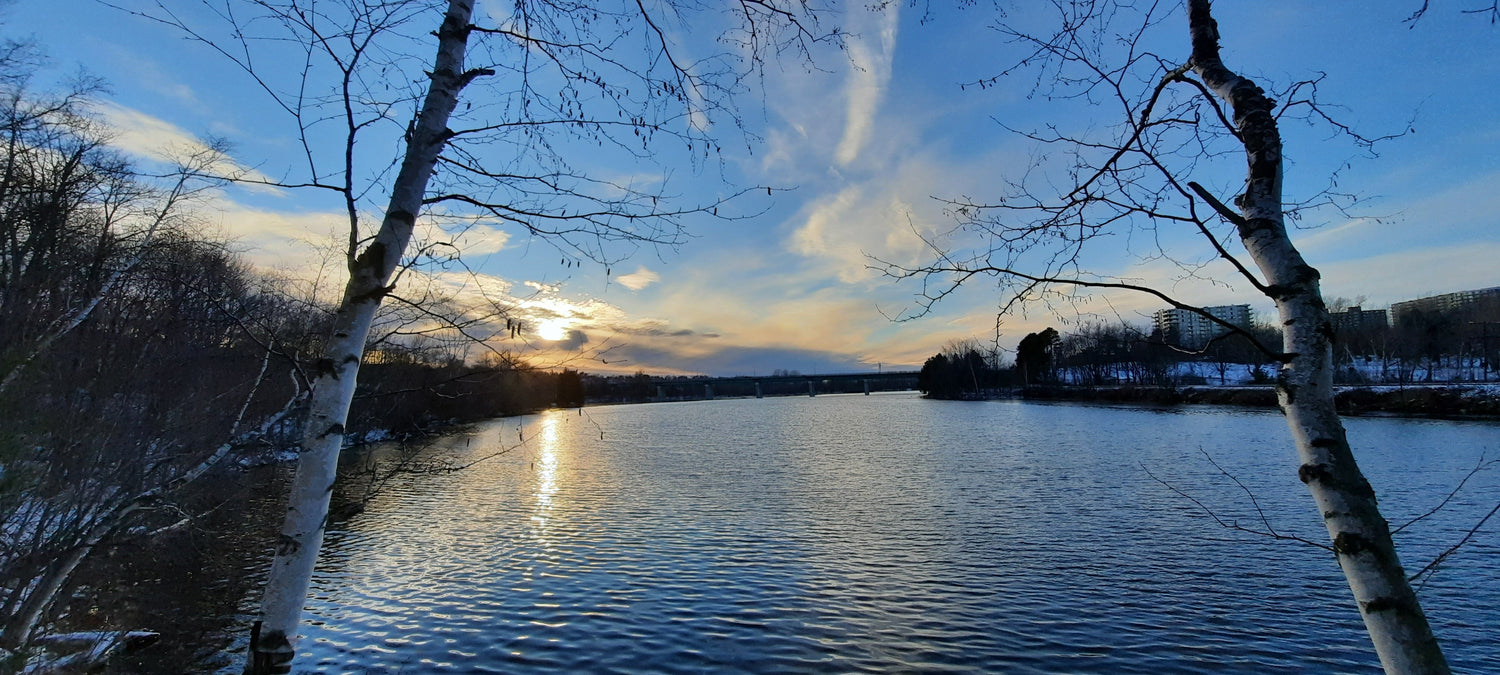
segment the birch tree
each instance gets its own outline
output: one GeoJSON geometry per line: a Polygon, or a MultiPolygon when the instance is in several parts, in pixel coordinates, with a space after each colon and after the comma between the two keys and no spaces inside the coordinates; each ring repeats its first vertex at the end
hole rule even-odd
{"type": "MultiPolygon", "coordinates": [[[[887,266],[888,275],[922,280],[921,307],[928,307],[975,277],[999,278],[1008,304],[1080,288],[1138,292],[1213,317],[1157,288],[1130,280],[1088,273],[1080,261],[1107,236],[1132,232],[1158,242],[1176,229],[1192,232],[1243,281],[1276,304],[1283,345],[1256,344],[1281,364],[1275,387],[1298,457],[1297,477],[1306,485],[1327,528],[1331,545],[1383,666],[1387,673],[1448,673],[1448,666],[1405,574],[1373,490],[1358,467],[1334,405],[1331,324],[1319,286],[1320,275],[1299,253],[1288,235],[1288,222],[1319,206],[1341,206],[1345,199],[1327,186],[1297,186],[1298,197],[1286,196],[1280,121],[1299,117],[1330,126],[1334,133],[1364,148],[1379,140],[1362,137],[1336,122],[1316,101],[1317,79],[1295,83],[1279,92],[1280,104],[1258,84],[1225,65],[1210,0],[1188,0],[1176,57],[1153,53],[1149,38],[1157,25],[1180,26],[1174,10],[1154,4],[1053,2],[1063,26],[1042,34],[1002,28],[1027,53],[1017,70],[1032,69],[1047,99],[1117,107],[1122,122],[1105,130],[1071,134],[1054,128],[1021,134],[1042,146],[1062,151],[1066,184],[1052,193],[1044,180],[1016,182],[1010,192],[992,200],[960,199],[949,203],[969,234],[978,236],[977,255],[943,250],[934,264],[916,267],[887,266]],[[1243,162],[1238,181],[1215,171],[1233,159],[1243,162]]],[[[1182,261],[1185,277],[1199,274],[1203,265],[1182,261]]],[[[1000,85],[1002,76],[971,83],[986,87],[1000,85]]],[[[1152,256],[1173,260],[1171,252],[1156,250],[1152,256]]],[[[1219,322],[1233,333],[1250,334],[1219,322]]]]}
{"type": "Polygon", "coordinates": [[[604,154],[646,164],[669,147],[703,165],[718,155],[723,130],[742,129],[731,102],[769,58],[787,54],[801,58],[816,41],[839,39],[836,32],[819,30],[819,11],[805,0],[741,0],[716,9],[691,2],[519,0],[476,17],[474,0],[357,2],[207,0],[187,8],[167,2],[121,5],[126,11],[174,27],[240,67],[290,119],[304,155],[302,166],[266,183],[329,193],[348,215],[346,258],[348,277],[324,353],[316,366],[296,475],[256,625],[247,673],[289,672],[295,651],[293,641],[326,523],[329,498],[359,368],[376,311],[398,290],[402,268],[419,263],[408,247],[422,224],[467,228],[510,228],[560,249],[566,265],[588,260],[608,267],[643,247],[673,247],[684,241],[686,220],[697,216],[727,218],[744,188],[698,204],[675,199],[662,181],[613,181],[588,172],[586,159],[604,154]],[[689,50],[690,20],[702,19],[720,44],[699,39],[689,50]],[[396,161],[381,158],[378,147],[401,147],[396,161]]]}
{"type": "Polygon", "coordinates": [[[1447,664],[1397,556],[1387,522],[1380,513],[1374,491],[1359,469],[1334,404],[1331,322],[1320,291],[1319,273],[1304,260],[1289,238],[1283,211],[1283,156],[1274,103],[1256,84],[1230,70],[1220,58],[1219,35],[1208,0],[1193,0],[1188,4],[1192,43],[1191,68],[1214,95],[1227,103],[1245,153],[1249,174],[1235,213],[1194,182],[1189,187],[1235,226],[1243,246],[1265,278],[1258,288],[1276,303],[1283,328],[1283,363],[1277,382],[1278,401],[1285,414],[1301,462],[1297,475],[1308,487],[1324,519],[1338,559],[1385,670],[1390,673],[1447,673],[1447,664]]]}

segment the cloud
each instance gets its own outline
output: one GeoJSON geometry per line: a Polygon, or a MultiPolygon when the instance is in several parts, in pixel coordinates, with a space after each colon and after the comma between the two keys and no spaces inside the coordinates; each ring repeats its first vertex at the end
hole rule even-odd
{"type": "Polygon", "coordinates": [[[577,351],[590,341],[590,339],[587,334],[580,330],[567,330],[565,338],[557,342],[556,348],[566,351],[577,351]]]}
{"type": "MultiPolygon", "coordinates": [[[[444,298],[445,311],[468,320],[466,334],[486,340],[493,349],[514,354],[540,367],[566,366],[593,372],[629,372],[733,374],[763,372],[778,368],[824,373],[870,371],[878,361],[888,369],[917,365],[947,339],[985,333],[993,318],[971,317],[922,324],[889,324],[858,289],[840,285],[808,290],[806,275],[775,276],[752,283],[718,274],[726,269],[754,276],[760,267],[710,263],[697,268],[691,283],[670,290],[664,299],[630,310],[599,298],[570,294],[563,283],[515,282],[494,276],[454,270],[405,274],[399,292],[408,297],[444,298]]],[[[317,266],[318,249],[293,241],[293,235],[322,224],[337,228],[341,214],[285,214],[230,208],[226,225],[257,245],[251,250],[258,264],[276,263],[308,273],[317,266]]],[[[339,276],[337,251],[326,249],[333,278],[339,276]]],[[[476,346],[469,354],[476,357],[486,351],[476,346]]]]}
{"type": "Polygon", "coordinates": [[[639,291],[660,280],[660,276],[656,273],[643,266],[639,266],[635,272],[621,276],[617,280],[620,284],[633,291],[639,291]]]}
{"type": "MultiPolygon", "coordinates": [[[[238,164],[231,157],[215,150],[195,135],[167,121],[109,101],[92,103],[93,111],[101,117],[112,132],[111,145],[127,153],[156,162],[175,163],[189,156],[211,153],[214,160],[208,169],[222,176],[233,176],[247,180],[269,182],[269,178],[263,174],[238,164]]],[[[277,188],[247,182],[246,187],[264,192],[279,193],[277,188]]]]}
{"type": "Polygon", "coordinates": [[[891,77],[899,16],[899,3],[891,3],[883,8],[871,10],[851,18],[851,22],[866,24],[855,29],[856,35],[848,39],[847,46],[851,67],[845,87],[846,105],[845,129],[836,152],[836,161],[843,166],[848,166],[856,160],[871,134],[877,112],[891,77]]]}
{"type": "Polygon", "coordinates": [[[639,319],[628,325],[620,325],[615,328],[621,334],[632,336],[641,336],[650,338],[699,336],[707,338],[715,338],[720,336],[715,333],[704,333],[686,328],[673,328],[670,322],[664,319],[655,318],[639,319]]]}
{"type": "Polygon", "coordinates": [[[280,211],[252,208],[221,197],[208,200],[201,210],[203,216],[241,246],[247,258],[254,264],[261,267],[310,272],[325,263],[329,248],[342,240],[342,233],[347,231],[349,221],[346,213],[317,211],[280,211]]]}
{"type": "Polygon", "coordinates": [[[1337,261],[1451,244],[1462,241],[1486,241],[1492,238],[1494,215],[1500,208],[1500,193],[1492,189],[1500,180],[1500,172],[1490,171],[1447,183],[1443,189],[1420,192],[1417,198],[1380,207],[1387,213],[1379,217],[1357,218],[1334,226],[1292,232],[1294,240],[1300,250],[1307,254],[1316,267],[1320,261],[1337,261]]]}
{"type": "MultiPolygon", "coordinates": [[[[158,61],[121,45],[96,40],[94,44],[106,54],[113,65],[127,73],[130,83],[157,95],[173,98],[179,106],[184,106],[198,114],[209,117],[215,116],[215,110],[201,99],[191,86],[183,83],[179,78],[180,72],[172,72],[162,67],[158,61]]],[[[216,120],[215,124],[225,124],[220,120],[216,120]]]]}
{"type": "Polygon", "coordinates": [[[646,344],[627,343],[614,348],[607,357],[612,363],[623,367],[621,372],[634,372],[633,364],[660,364],[649,369],[659,373],[684,375],[707,374],[724,376],[767,374],[776,369],[796,370],[806,374],[856,373],[876,370],[875,366],[854,355],[810,348],[742,346],[725,346],[701,353],[683,354],[667,348],[646,344]]]}
{"type": "Polygon", "coordinates": [[[491,302],[510,298],[514,284],[508,280],[491,275],[466,271],[438,271],[427,275],[436,282],[441,284],[453,294],[470,297],[477,301],[491,302]]]}
{"type": "Polygon", "coordinates": [[[142,112],[107,101],[93,103],[94,111],[101,116],[114,133],[111,145],[132,154],[163,162],[171,161],[185,151],[193,152],[206,150],[207,146],[194,135],[168,122],[142,112]]]}
{"type": "MultiPolygon", "coordinates": [[[[654,316],[670,316],[672,321],[649,325],[652,335],[637,341],[634,335],[620,334],[621,341],[630,345],[637,343],[674,354],[674,360],[656,362],[663,367],[678,368],[681,363],[708,363],[700,360],[726,353],[751,354],[758,350],[808,350],[846,364],[919,364],[946,339],[992,332],[993,315],[978,322],[992,327],[989,331],[943,324],[940,315],[923,322],[894,323],[881,313],[878,304],[893,297],[906,298],[906,292],[881,284],[878,290],[868,286],[829,283],[824,270],[789,270],[777,267],[775,262],[750,262],[734,256],[691,261],[674,276],[674,283],[642,309],[654,316]],[[664,340],[665,332],[692,330],[691,334],[664,340]]],[[[761,369],[806,368],[793,363],[761,362],[761,369]]],[[[722,372],[700,367],[699,372],[722,372]]]]}
{"type": "Polygon", "coordinates": [[[492,254],[503,250],[509,241],[511,236],[509,232],[495,227],[477,224],[463,231],[454,242],[466,256],[480,256],[492,254]]]}
{"type": "MultiPolygon", "coordinates": [[[[801,293],[799,298],[759,305],[756,297],[765,297],[766,285],[750,288],[732,279],[719,278],[714,272],[733,265],[710,265],[698,270],[709,282],[674,290],[654,304],[629,310],[599,298],[570,295],[562,284],[513,284],[497,278],[452,272],[433,275],[460,304],[473,303],[476,317],[498,305],[506,310],[504,317],[486,320],[493,347],[517,354],[542,367],[562,365],[594,372],[630,372],[735,374],[786,368],[812,372],[857,372],[871,368],[878,360],[893,368],[906,361],[869,352],[862,341],[870,336],[871,319],[879,316],[868,301],[847,296],[841,287],[801,293]],[[512,340],[505,318],[521,324],[521,334],[512,340]],[[533,292],[520,298],[509,294],[511,288],[529,289],[533,292]],[[490,289],[481,295],[474,289],[481,286],[490,289]]],[[[924,328],[894,339],[904,348],[927,344],[924,328]]],[[[769,285],[796,287],[798,279],[780,277],[769,285]]],[[[483,333],[476,325],[471,334],[483,333]]]]}
{"type": "Polygon", "coordinates": [[[784,243],[789,251],[824,262],[844,284],[876,279],[881,274],[870,267],[885,262],[909,266],[931,260],[936,254],[927,242],[940,245],[941,234],[953,228],[956,222],[936,197],[954,197],[965,194],[983,194],[988,186],[999,182],[999,175],[1021,160],[1014,156],[1011,146],[999,144],[987,151],[961,160],[943,158],[940,149],[930,146],[911,151],[878,167],[871,166],[862,176],[842,181],[838,187],[825,190],[821,196],[810,199],[796,217],[798,224],[784,243]]]}
{"type": "Polygon", "coordinates": [[[831,262],[839,280],[848,283],[869,279],[878,273],[869,267],[877,263],[871,258],[900,263],[913,263],[926,250],[922,235],[931,233],[931,228],[922,224],[923,219],[903,196],[899,188],[877,180],[867,184],[852,185],[811,204],[803,225],[791,234],[789,249],[803,256],[819,257],[831,262]]]}

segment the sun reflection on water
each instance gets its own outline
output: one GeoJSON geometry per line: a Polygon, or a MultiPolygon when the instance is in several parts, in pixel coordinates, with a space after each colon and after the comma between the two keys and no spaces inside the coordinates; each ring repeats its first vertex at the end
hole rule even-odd
{"type": "Polygon", "coordinates": [[[560,416],[554,411],[543,415],[538,425],[535,436],[538,448],[534,466],[536,471],[535,510],[531,519],[533,523],[533,534],[545,550],[550,550],[552,546],[548,536],[550,530],[549,525],[558,488],[558,472],[560,464],[561,444],[559,440],[559,424],[560,416]]]}

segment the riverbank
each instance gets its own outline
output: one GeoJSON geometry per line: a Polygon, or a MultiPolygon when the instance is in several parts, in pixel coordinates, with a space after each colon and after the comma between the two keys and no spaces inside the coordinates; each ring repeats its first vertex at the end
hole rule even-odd
{"type": "MultiPolygon", "coordinates": [[[[1340,413],[1346,415],[1389,415],[1443,419],[1477,419],[1500,420],[1500,384],[1440,384],[1433,385],[1396,386],[1390,385],[1337,387],[1336,404],[1340,413]]],[[[1073,386],[1049,385],[1018,388],[1009,395],[1028,400],[1052,400],[1142,403],[1156,405],[1200,404],[1240,406],[1273,409],[1277,406],[1274,388],[1270,386],[1188,386],[1176,388],[1125,386],[1073,386]]]]}
{"type": "Polygon", "coordinates": [[[108,673],[231,672],[239,665],[236,658],[248,641],[246,632],[254,611],[254,589],[261,585],[270,561],[269,542],[273,542],[285,508],[285,492],[292,476],[292,464],[267,464],[248,468],[225,466],[183,492],[174,506],[197,516],[188,523],[151,536],[125,538],[100,547],[82,563],[73,580],[61,621],[53,629],[57,632],[96,630],[150,630],[162,636],[154,645],[138,650],[113,654],[103,668],[108,673]]]}
{"type": "MultiPolygon", "coordinates": [[[[111,539],[86,558],[72,578],[53,632],[148,630],[160,635],[154,644],[140,650],[117,650],[101,666],[109,673],[236,672],[248,641],[248,627],[255,618],[259,592],[271,561],[270,547],[280,526],[297,455],[295,449],[269,446],[241,451],[177,494],[171,508],[184,520],[154,533],[111,539]]],[[[368,464],[374,453],[400,453],[403,446],[420,447],[426,440],[460,432],[476,421],[438,420],[400,432],[378,429],[347,435],[340,461],[340,478],[330,502],[330,521],[339,522],[358,515],[373,492],[368,464]]]]}

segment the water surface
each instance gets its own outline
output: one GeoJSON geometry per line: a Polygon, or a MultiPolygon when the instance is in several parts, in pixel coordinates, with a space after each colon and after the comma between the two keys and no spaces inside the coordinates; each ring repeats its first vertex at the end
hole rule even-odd
{"type": "MultiPolygon", "coordinates": [[[[437,456],[480,457],[528,438],[520,448],[456,474],[407,476],[378,497],[366,512],[331,529],[319,564],[298,666],[323,672],[608,673],[987,672],[1149,673],[1380,672],[1333,556],[1320,548],[1226,530],[1149,475],[1149,471],[1244,526],[1265,527],[1246,494],[1208,461],[1205,452],[1248,487],[1276,531],[1326,541],[1278,414],[1219,408],[1162,409],[1013,402],[938,402],[902,394],[710,401],[590,408],[494,422],[441,441],[437,456]]],[[[1500,437],[1496,424],[1356,418],[1348,421],[1352,440],[1390,519],[1398,524],[1435,506],[1500,437]]],[[[1422,589],[1421,597],[1457,672],[1500,672],[1500,528],[1493,522],[1422,589]]],[[[1397,542],[1412,572],[1456,540],[1500,498],[1500,470],[1477,475],[1446,510],[1410,528],[1397,542]]]]}

